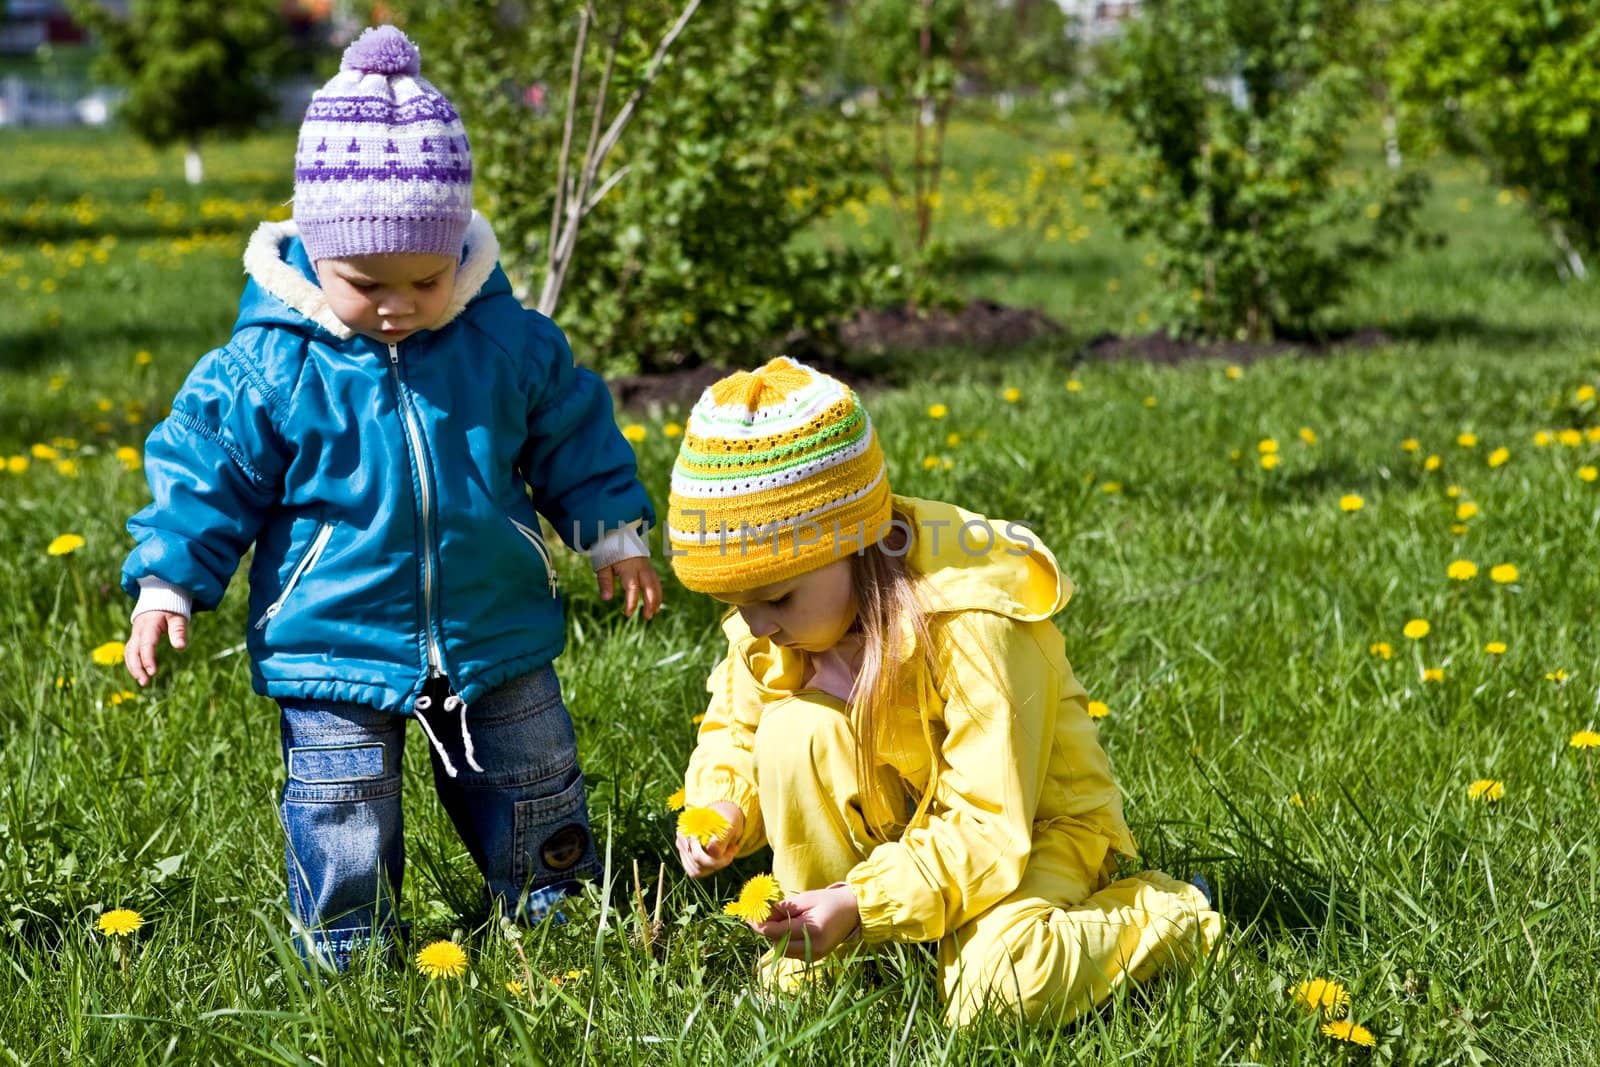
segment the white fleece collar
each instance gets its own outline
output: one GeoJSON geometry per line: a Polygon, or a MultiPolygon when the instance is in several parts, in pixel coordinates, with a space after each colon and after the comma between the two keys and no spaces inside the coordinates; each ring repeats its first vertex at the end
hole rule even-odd
{"type": "MultiPolygon", "coordinates": [[[[283,241],[298,234],[298,224],[290,220],[281,222],[264,222],[259,225],[248,242],[243,259],[245,270],[263,289],[341,340],[350,339],[356,332],[340,320],[331,309],[321,288],[282,258],[280,250],[283,241]]],[[[458,317],[491,276],[498,262],[499,247],[491,226],[481,214],[474,212],[465,235],[466,258],[458,267],[450,300],[440,318],[429,329],[439,329],[458,317]]]]}

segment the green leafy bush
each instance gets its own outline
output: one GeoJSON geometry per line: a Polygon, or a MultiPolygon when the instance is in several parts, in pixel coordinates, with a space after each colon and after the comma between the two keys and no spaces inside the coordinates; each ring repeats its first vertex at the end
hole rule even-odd
{"type": "MultiPolygon", "coordinates": [[[[627,169],[584,222],[556,316],[582,355],[608,372],[661,369],[707,362],[749,363],[763,358],[793,330],[820,331],[871,297],[894,273],[885,259],[821,245],[805,236],[814,223],[862,192],[866,171],[862,138],[814,80],[831,42],[826,6],[796,0],[751,0],[737,4],[705,3],[693,16],[599,177],[627,169]]],[[[573,5],[543,0],[414,0],[394,6],[424,48],[424,72],[462,109],[473,144],[480,202],[497,227],[508,269],[522,293],[537,293],[548,250],[567,89],[577,28],[573,5]]],[[[661,0],[607,6],[589,38],[589,83],[579,100],[572,131],[578,158],[589,129],[606,44],[617,45],[607,100],[607,119],[638,83],[658,42],[681,6],[661,0]]]]}
{"type": "Polygon", "coordinates": [[[1499,3],[1492,0],[1428,0],[1408,3],[1403,10],[1404,31],[1392,58],[1393,80],[1408,118],[1454,149],[1480,158],[1500,185],[1522,189],[1562,257],[1563,271],[1583,277],[1588,273],[1581,257],[1600,251],[1600,69],[1600,9],[1590,0],[1544,0],[1540,3],[1499,3]]]}
{"type": "Polygon", "coordinates": [[[1109,204],[1128,235],[1150,238],[1166,284],[1157,315],[1171,332],[1200,337],[1262,339],[1311,329],[1318,312],[1334,304],[1356,270],[1390,255],[1412,231],[1426,179],[1412,171],[1365,175],[1344,172],[1346,134],[1369,98],[1362,72],[1351,58],[1361,6],[1356,0],[1153,0],[1116,50],[1105,88],[1110,107],[1132,130],[1133,154],[1113,184],[1109,204]]]}

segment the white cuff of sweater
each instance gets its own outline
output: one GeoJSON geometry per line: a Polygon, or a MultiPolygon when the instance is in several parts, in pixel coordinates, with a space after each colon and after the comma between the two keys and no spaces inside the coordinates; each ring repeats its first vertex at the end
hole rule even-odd
{"type": "Polygon", "coordinates": [[[131,617],[152,611],[164,611],[180,614],[188,619],[192,614],[192,598],[190,593],[182,588],[155,577],[143,577],[138,580],[140,594],[131,617]]]}
{"type": "Polygon", "coordinates": [[[626,559],[650,556],[649,547],[638,532],[644,520],[640,519],[607,533],[586,551],[593,569],[597,571],[626,559]]]}

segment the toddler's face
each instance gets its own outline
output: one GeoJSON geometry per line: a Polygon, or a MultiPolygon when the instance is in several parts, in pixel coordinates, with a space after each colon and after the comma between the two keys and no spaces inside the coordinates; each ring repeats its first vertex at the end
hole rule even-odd
{"type": "Polygon", "coordinates": [[[754,636],[770,638],[776,644],[815,653],[827,651],[843,638],[856,618],[858,607],[852,582],[850,559],[844,558],[795,578],[737,594],[722,594],[715,598],[737,608],[754,636]]]}
{"type": "Polygon", "coordinates": [[[315,265],[319,281],[331,309],[346,326],[383,343],[395,344],[419,330],[434,325],[443,313],[452,293],[457,260],[441,254],[400,253],[359,256],[318,260],[315,265]]]}

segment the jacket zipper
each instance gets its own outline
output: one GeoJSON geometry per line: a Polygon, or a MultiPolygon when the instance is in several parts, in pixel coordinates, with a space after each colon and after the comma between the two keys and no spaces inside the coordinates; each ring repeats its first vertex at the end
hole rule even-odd
{"type": "Polygon", "coordinates": [[[523,524],[512,518],[511,522],[532,545],[541,559],[547,575],[551,598],[558,596],[557,580],[552,560],[542,538],[537,531],[523,524]]]}
{"type": "Polygon", "coordinates": [[[435,577],[434,572],[432,522],[432,492],[421,435],[406,396],[399,368],[398,344],[389,343],[388,348],[391,372],[395,382],[397,400],[403,419],[413,464],[417,474],[423,538],[423,590],[426,645],[430,677],[444,675],[443,658],[436,639],[433,610],[435,577]]]}
{"type": "Polygon", "coordinates": [[[315,564],[324,550],[333,530],[333,524],[325,521],[321,524],[309,545],[294,568],[279,595],[265,610],[255,623],[254,628],[259,631],[264,628],[269,621],[278,615],[282,607],[301,579],[315,564]]]}

